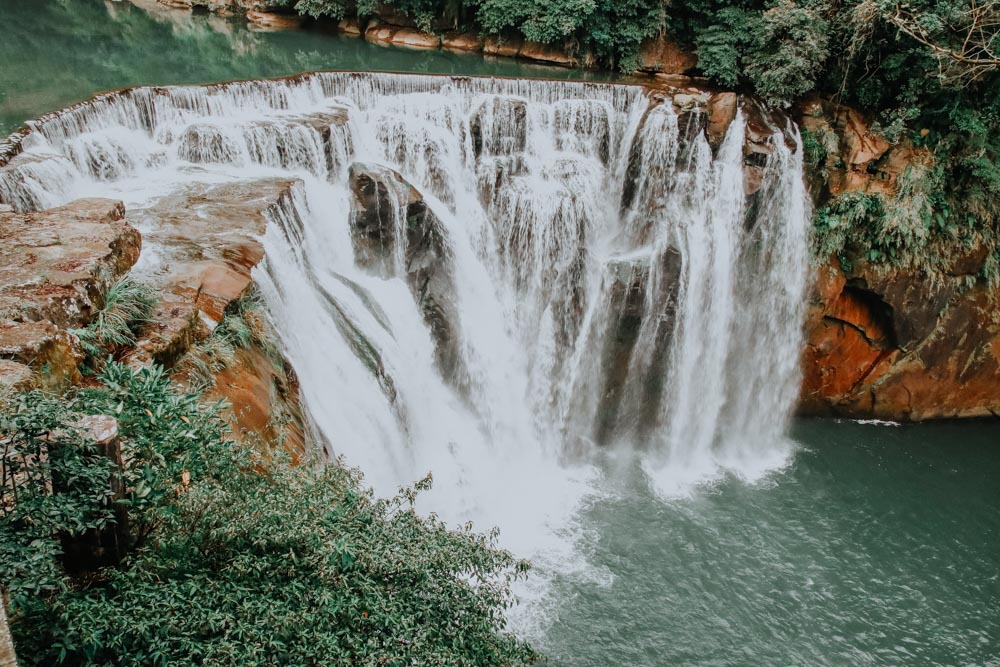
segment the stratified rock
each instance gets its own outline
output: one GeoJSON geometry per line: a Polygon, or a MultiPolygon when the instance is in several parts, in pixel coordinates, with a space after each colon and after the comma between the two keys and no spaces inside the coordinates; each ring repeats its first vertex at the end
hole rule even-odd
{"type": "Polygon", "coordinates": [[[419,31],[415,29],[404,28],[395,32],[390,39],[390,43],[396,46],[417,49],[436,49],[440,47],[441,43],[441,39],[437,36],[433,34],[419,31]]]}
{"type": "Polygon", "coordinates": [[[860,191],[895,196],[899,176],[912,167],[927,168],[933,165],[934,155],[925,147],[916,147],[907,136],[893,145],[872,130],[870,121],[857,111],[848,107],[818,100],[809,100],[798,107],[798,120],[802,128],[822,143],[827,154],[825,162],[818,166],[826,173],[821,186],[815,194],[820,197],[860,191]]]}
{"type": "Polygon", "coordinates": [[[453,31],[445,34],[442,43],[442,47],[448,50],[479,53],[483,51],[483,41],[477,33],[469,32],[459,33],[453,31]]]}
{"type": "Polygon", "coordinates": [[[61,327],[80,327],[89,322],[95,309],[101,307],[101,289],[103,284],[113,281],[127,272],[139,257],[141,242],[139,233],[124,220],[124,207],[120,202],[104,199],[82,199],[54,209],[24,214],[0,213],[0,319],[19,321],[48,320],[61,327]]]}
{"type": "Polygon", "coordinates": [[[365,39],[373,43],[386,45],[390,44],[409,48],[422,49],[436,49],[441,45],[440,37],[430,33],[426,33],[410,27],[401,27],[379,21],[373,21],[367,28],[365,32],[365,39]]]}
{"type": "Polygon", "coordinates": [[[375,43],[386,44],[390,42],[392,36],[398,28],[395,26],[390,25],[377,20],[372,20],[367,26],[365,30],[364,36],[367,41],[375,43]]]}
{"type": "Polygon", "coordinates": [[[529,41],[525,41],[522,45],[517,54],[519,57],[540,62],[567,67],[572,67],[577,65],[576,60],[568,54],[562,47],[555,45],[529,41]]]}
{"type": "Polygon", "coordinates": [[[358,37],[362,35],[362,32],[358,20],[355,18],[345,18],[340,21],[337,26],[338,32],[346,36],[358,37]]]}
{"type": "Polygon", "coordinates": [[[859,112],[849,107],[844,106],[839,109],[835,119],[840,128],[846,150],[842,156],[845,162],[852,167],[865,164],[882,157],[890,147],[889,142],[883,137],[872,132],[870,125],[859,112]]]}
{"type": "Polygon", "coordinates": [[[264,256],[259,239],[268,224],[270,214],[291,194],[295,179],[273,178],[211,185],[200,183],[161,198],[152,207],[130,211],[127,218],[144,231],[150,259],[137,265],[134,275],[157,289],[161,298],[148,324],[140,333],[133,359],[135,363],[171,363],[195,341],[205,336],[222,318],[227,307],[247,291],[251,283],[251,271],[264,256]]]}
{"type": "Polygon", "coordinates": [[[522,38],[516,36],[510,37],[500,37],[490,36],[485,39],[483,45],[483,53],[488,56],[515,57],[519,54],[524,42],[522,38]]]}
{"type": "Polygon", "coordinates": [[[646,72],[669,74],[684,74],[697,66],[697,56],[692,53],[685,52],[675,43],[661,37],[648,39],[643,42],[640,51],[640,62],[639,69],[646,72]]]}
{"type": "Polygon", "coordinates": [[[61,389],[79,382],[81,378],[78,367],[83,358],[76,338],[47,321],[24,322],[0,321],[0,358],[16,361],[35,370],[39,384],[46,389],[61,389]]]}
{"type": "Polygon", "coordinates": [[[34,375],[30,367],[24,364],[6,359],[0,359],[0,404],[8,392],[16,392],[25,391],[31,388],[34,383],[34,375]]]}
{"type": "Polygon", "coordinates": [[[226,367],[216,373],[213,385],[205,391],[205,398],[210,401],[224,400],[226,406],[221,414],[231,423],[233,436],[254,446],[262,442],[278,444],[293,456],[293,462],[306,451],[305,442],[306,434],[305,419],[299,399],[299,389],[296,377],[289,366],[280,363],[254,345],[237,350],[226,367]]]}

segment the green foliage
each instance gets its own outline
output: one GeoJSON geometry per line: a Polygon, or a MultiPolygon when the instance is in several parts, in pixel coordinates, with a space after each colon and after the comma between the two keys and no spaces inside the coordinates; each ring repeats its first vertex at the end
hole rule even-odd
{"type": "Polygon", "coordinates": [[[817,10],[795,5],[791,0],[782,0],[761,14],[752,25],[750,47],[746,69],[746,73],[758,94],[771,104],[777,106],[802,96],[815,88],[816,80],[827,57],[829,40],[827,23],[817,10]]]}
{"type": "Polygon", "coordinates": [[[547,43],[562,39],[573,34],[596,9],[597,5],[596,0],[567,0],[549,3],[542,0],[484,0],[478,4],[477,18],[484,29],[491,33],[501,33],[510,28],[519,29],[525,37],[531,40],[547,43]]]}
{"type": "Polygon", "coordinates": [[[204,469],[206,451],[223,440],[224,427],[213,408],[202,407],[197,396],[175,394],[161,368],[135,371],[112,361],[98,376],[101,386],[64,397],[51,397],[37,391],[20,395],[0,412],[0,445],[6,453],[3,460],[5,479],[18,479],[14,488],[3,487],[0,497],[0,536],[0,581],[8,582],[15,606],[42,591],[54,591],[67,585],[58,570],[62,553],[59,535],[81,535],[89,530],[102,528],[114,521],[110,497],[110,461],[85,442],[75,426],[81,415],[105,414],[117,417],[125,467],[120,472],[129,494],[119,503],[127,507],[134,540],[140,545],[161,522],[186,470],[189,475],[204,469]]]}
{"type": "Polygon", "coordinates": [[[325,17],[339,20],[345,18],[353,8],[354,3],[349,0],[299,0],[294,5],[295,10],[301,14],[317,18],[325,17]]]}
{"type": "Polygon", "coordinates": [[[752,22],[744,9],[738,6],[720,8],[715,14],[716,20],[697,31],[693,41],[698,58],[698,66],[706,75],[723,86],[734,87],[740,84],[742,73],[742,54],[752,39],[752,22]]]}
{"type": "Polygon", "coordinates": [[[98,357],[108,351],[132,345],[136,342],[135,335],[138,328],[147,321],[156,302],[155,290],[126,276],[104,287],[103,292],[103,305],[86,328],[71,330],[79,338],[84,349],[91,357],[98,357]]]}
{"type": "Polygon", "coordinates": [[[814,255],[822,261],[834,254],[838,257],[843,268],[848,272],[852,270],[853,263],[847,254],[851,247],[867,247],[870,252],[885,253],[886,249],[881,244],[879,240],[886,216],[882,197],[866,193],[854,192],[836,197],[828,204],[817,211],[814,221],[814,255]]]}
{"type": "Polygon", "coordinates": [[[639,47],[644,39],[661,31],[663,6],[660,2],[652,0],[559,0],[555,1],[529,0],[483,0],[475,3],[477,20],[482,29],[489,33],[503,33],[510,30],[518,31],[528,40],[544,43],[570,43],[582,48],[590,48],[601,62],[625,71],[637,69],[639,47]]]}
{"type": "Polygon", "coordinates": [[[823,137],[803,129],[801,133],[803,152],[804,166],[808,173],[815,173],[820,172],[825,165],[829,151],[829,148],[823,137]]]}
{"type": "Polygon", "coordinates": [[[949,199],[943,195],[942,170],[913,167],[900,175],[896,195],[892,197],[862,192],[851,192],[837,196],[817,211],[814,221],[814,249],[816,257],[821,260],[836,254],[845,270],[850,271],[855,260],[860,259],[873,264],[917,268],[933,273],[945,270],[972,246],[986,241],[972,219],[962,219],[952,208],[949,199]]]}
{"type": "MultiPolygon", "coordinates": [[[[814,94],[857,107],[874,117],[873,129],[893,143],[907,142],[931,150],[933,162],[903,176],[895,196],[851,195],[821,203],[815,217],[817,253],[850,251],[878,263],[903,264],[937,270],[977,243],[995,248],[1000,220],[1000,71],[979,66],[958,67],[941,52],[977,53],[965,40],[971,33],[959,30],[973,6],[966,0],[919,0],[902,5],[888,0],[850,0],[843,4],[819,0],[682,0],[669,5],[668,31],[697,52],[699,69],[718,84],[757,94],[779,107],[814,94]],[[920,42],[894,22],[900,16],[913,24],[938,50],[920,42]]],[[[823,136],[803,136],[807,168],[825,178],[826,157],[840,153],[835,141],[823,136]]],[[[998,41],[996,21],[969,38],[998,41]]]]}
{"type": "Polygon", "coordinates": [[[73,404],[32,391],[20,397],[0,413],[0,450],[3,454],[2,464],[3,483],[0,487],[0,580],[5,583],[13,600],[29,599],[61,590],[65,583],[59,566],[62,550],[58,535],[81,536],[89,530],[102,528],[114,520],[110,494],[111,461],[101,455],[93,443],[87,443],[73,425],[73,404]]]}
{"type": "Polygon", "coordinates": [[[412,509],[416,494],[431,484],[429,479],[387,501],[374,498],[357,472],[338,465],[292,466],[280,453],[263,454],[229,442],[217,406],[202,406],[195,395],[176,393],[161,369],[135,371],[111,362],[100,375],[101,386],[60,400],[26,393],[0,419],[4,440],[30,452],[29,442],[49,452],[48,457],[26,456],[22,472],[36,480],[15,504],[2,504],[0,575],[11,589],[11,623],[22,664],[211,665],[522,665],[538,660],[532,649],[506,632],[503,610],[512,603],[511,582],[526,575],[527,564],[495,546],[495,536],[450,529],[434,517],[423,517],[412,509]],[[61,570],[59,533],[103,526],[113,519],[108,503],[109,462],[80,440],[70,426],[79,414],[111,414],[118,417],[125,463],[126,501],[135,550],[123,565],[74,579],[61,570]],[[73,479],[73,485],[51,485],[51,479],[73,479]],[[52,433],[68,446],[53,446],[52,433]]]}

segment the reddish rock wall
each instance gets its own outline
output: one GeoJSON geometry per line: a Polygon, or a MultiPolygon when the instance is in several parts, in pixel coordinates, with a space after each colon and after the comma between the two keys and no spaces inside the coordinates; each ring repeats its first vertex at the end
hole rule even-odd
{"type": "Polygon", "coordinates": [[[966,290],[960,277],[933,280],[917,271],[899,271],[882,274],[864,268],[845,277],[834,261],[819,272],[807,323],[807,343],[803,357],[804,376],[801,403],[803,413],[903,420],[986,416],[1000,414],[1000,291],[979,283],[966,290]]]}
{"type": "MultiPolygon", "coordinates": [[[[907,420],[986,416],[1000,413],[1000,287],[985,284],[977,276],[987,255],[984,247],[974,247],[954,262],[948,271],[931,274],[920,269],[874,268],[858,261],[849,273],[844,271],[835,257],[818,270],[810,301],[803,358],[803,382],[800,405],[802,413],[907,420]]],[[[816,101],[802,105],[800,125],[832,147],[823,166],[826,181],[811,173],[813,193],[819,204],[832,195],[850,192],[863,192],[894,196],[899,176],[910,166],[930,166],[932,154],[905,141],[893,145],[871,131],[870,121],[856,110],[816,101]]]]}

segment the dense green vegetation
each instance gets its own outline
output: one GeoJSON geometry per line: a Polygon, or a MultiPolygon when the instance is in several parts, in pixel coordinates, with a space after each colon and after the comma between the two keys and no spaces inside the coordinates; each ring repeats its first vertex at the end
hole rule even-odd
{"type": "MultiPolygon", "coordinates": [[[[393,0],[385,4],[369,0],[287,0],[288,5],[313,16],[370,16],[388,6],[429,30],[469,29],[561,45],[571,51],[593,53],[603,65],[629,71],[638,68],[642,40],[662,33],[698,55],[695,71],[720,85],[759,95],[774,106],[786,107],[814,94],[861,109],[874,117],[875,128],[893,142],[925,147],[933,153],[933,163],[915,168],[896,197],[850,195],[821,202],[817,217],[817,254],[832,252],[893,264],[946,265],[965,249],[981,242],[995,249],[1000,212],[1000,3],[975,0],[911,0],[903,4],[888,0],[677,0],[668,3],[658,0],[393,0]]],[[[1000,275],[993,257],[982,271],[989,279],[1000,275]]]]}
{"type": "Polygon", "coordinates": [[[376,500],[356,472],[338,465],[292,466],[279,454],[232,443],[216,406],[205,406],[196,394],[178,394],[161,369],[134,371],[112,361],[100,372],[99,385],[57,398],[34,392],[14,397],[0,412],[5,480],[17,479],[16,487],[0,485],[0,579],[9,587],[12,628],[22,664],[211,665],[516,665],[536,661],[530,648],[504,631],[503,609],[511,602],[510,582],[524,575],[528,565],[494,546],[493,536],[446,528],[436,517],[420,517],[412,508],[414,497],[430,480],[387,500],[376,500]],[[120,469],[78,430],[80,415],[112,414],[119,423],[123,463],[120,469]],[[115,554],[103,553],[102,567],[88,567],[74,556],[93,534],[110,530],[121,537],[115,554]],[[112,493],[116,479],[124,483],[124,492],[112,493]]]}

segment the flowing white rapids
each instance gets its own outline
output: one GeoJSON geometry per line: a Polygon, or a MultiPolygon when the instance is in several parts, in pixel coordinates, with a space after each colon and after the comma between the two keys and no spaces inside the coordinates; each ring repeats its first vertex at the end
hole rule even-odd
{"type": "Polygon", "coordinates": [[[195,182],[215,183],[279,175],[301,178],[292,198],[275,210],[264,240],[266,259],[255,271],[319,436],[331,452],[362,468],[378,493],[389,493],[432,472],[436,486],[423,503],[448,519],[500,527],[506,546],[560,568],[572,559],[570,531],[575,513],[593,489],[598,451],[634,452],[655,488],[667,497],[726,473],[753,479],[785,460],[790,449],[782,433],[796,393],[807,258],[807,207],[796,131],[790,127],[766,129],[750,148],[748,122],[740,111],[717,147],[706,140],[703,109],[682,111],[634,86],[375,74],[316,73],[291,80],[136,90],[101,97],[33,124],[20,156],[0,172],[0,200],[22,210],[53,206],[80,196],[110,196],[138,209],[195,182]],[[364,183],[375,193],[374,207],[357,203],[364,183]]]}

